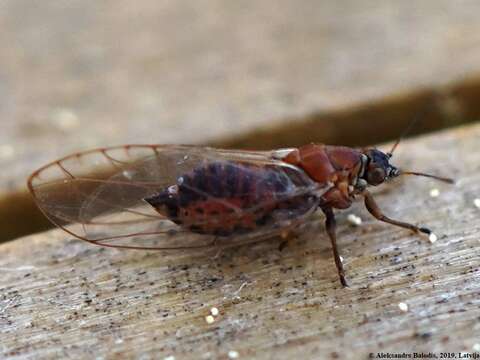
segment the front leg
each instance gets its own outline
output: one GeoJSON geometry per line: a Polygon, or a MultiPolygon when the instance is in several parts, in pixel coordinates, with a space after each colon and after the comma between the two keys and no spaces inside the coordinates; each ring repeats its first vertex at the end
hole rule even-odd
{"type": "Polygon", "coordinates": [[[336,222],[335,217],[333,211],[331,207],[321,207],[322,210],[326,216],[325,225],[327,233],[331,241],[334,258],[341,284],[345,287],[349,285],[346,283],[345,275],[342,262],[339,255],[337,247],[336,238],[336,222]]]}
{"type": "Polygon", "coordinates": [[[378,206],[373,197],[369,192],[365,190],[362,194],[365,200],[365,205],[368,211],[377,219],[384,222],[397,226],[411,230],[417,233],[421,232],[429,235],[431,234],[431,230],[427,228],[423,227],[419,227],[412,224],[395,220],[388,217],[383,214],[381,210],[378,206]]]}

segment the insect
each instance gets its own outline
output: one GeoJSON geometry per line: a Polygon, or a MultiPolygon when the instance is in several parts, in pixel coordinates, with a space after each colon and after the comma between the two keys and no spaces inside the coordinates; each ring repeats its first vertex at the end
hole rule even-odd
{"type": "Polygon", "coordinates": [[[398,141],[388,154],[374,148],[359,150],[347,147],[310,144],[301,147],[266,151],[223,150],[204,147],[168,145],[131,145],[98,149],[74,154],[55,161],[34,172],[28,179],[28,186],[38,206],[52,222],[72,235],[94,244],[112,247],[136,249],[180,249],[210,246],[221,240],[228,243],[272,237],[296,228],[318,209],[324,212],[326,230],[331,242],[335,262],[341,284],[347,286],[344,271],[337,247],[334,209],[347,209],[357,196],[363,197],[367,209],[377,219],[418,233],[431,234],[430,229],[392,219],[383,214],[368,190],[368,186],[376,186],[402,175],[420,175],[451,183],[449,179],[423,173],[400,170],[389,163],[398,141]]]}

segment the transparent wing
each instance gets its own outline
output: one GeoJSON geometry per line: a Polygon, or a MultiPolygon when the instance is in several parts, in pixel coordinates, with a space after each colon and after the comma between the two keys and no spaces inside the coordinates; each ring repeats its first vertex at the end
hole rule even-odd
{"type": "MultiPolygon", "coordinates": [[[[177,183],[179,177],[205,164],[215,161],[227,161],[231,163],[253,164],[276,167],[288,167],[288,171],[298,173],[298,176],[306,177],[302,170],[272,158],[272,152],[253,152],[221,150],[204,147],[164,145],[130,145],[118,147],[97,149],[71,155],[46,165],[32,174],[28,181],[29,188],[38,206],[52,222],[72,235],[84,240],[100,245],[129,248],[171,249],[209,246],[214,240],[212,236],[193,234],[182,228],[166,217],[161,215],[144,199],[156,194],[161,190],[177,183]]],[[[290,226],[291,222],[279,223],[273,226],[260,228],[259,230],[241,237],[249,239],[273,235],[284,227],[290,226]]],[[[307,185],[285,195],[286,199],[319,190],[320,185],[305,179],[307,185]]],[[[241,211],[256,211],[252,208],[241,211]]]]}

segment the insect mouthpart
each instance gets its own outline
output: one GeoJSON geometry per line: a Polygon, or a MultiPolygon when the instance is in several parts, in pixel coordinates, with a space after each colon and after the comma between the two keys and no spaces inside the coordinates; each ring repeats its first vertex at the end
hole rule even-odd
{"type": "Polygon", "coordinates": [[[389,169],[388,177],[391,178],[393,178],[399,176],[401,173],[399,169],[393,166],[392,165],[389,169]]]}

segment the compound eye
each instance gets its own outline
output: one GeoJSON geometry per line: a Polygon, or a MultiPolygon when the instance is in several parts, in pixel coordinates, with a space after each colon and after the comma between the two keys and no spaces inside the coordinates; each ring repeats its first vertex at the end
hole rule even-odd
{"type": "Polygon", "coordinates": [[[367,179],[368,183],[372,185],[376,185],[380,184],[384,182],[386,177],[386,174],[383,168],[378,167],[374,167],[368,171],[367,175],[367,179]]]}

